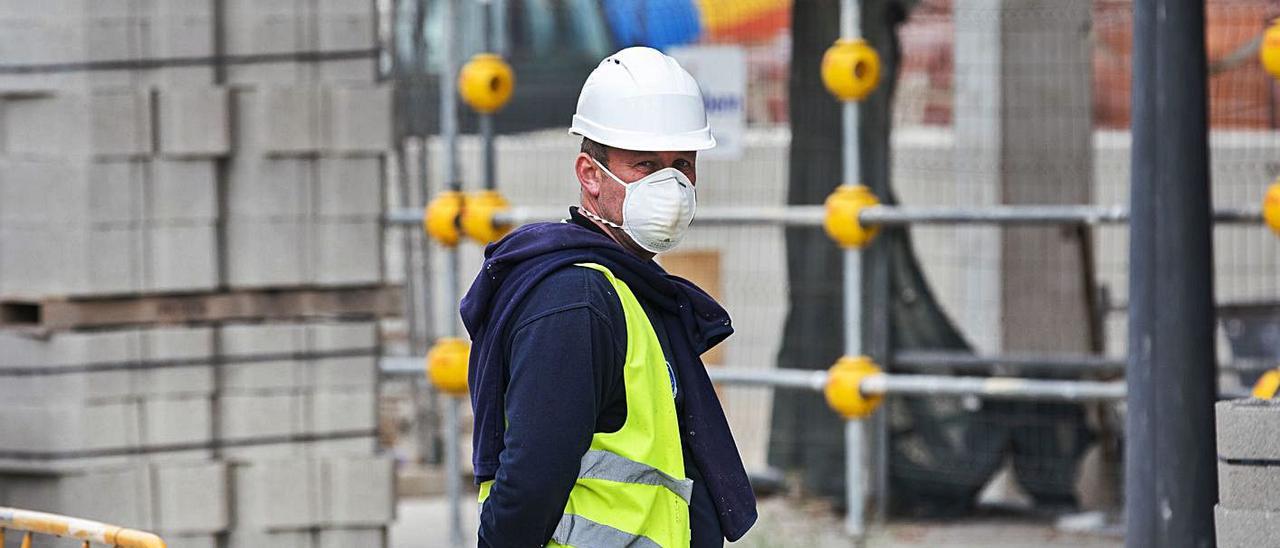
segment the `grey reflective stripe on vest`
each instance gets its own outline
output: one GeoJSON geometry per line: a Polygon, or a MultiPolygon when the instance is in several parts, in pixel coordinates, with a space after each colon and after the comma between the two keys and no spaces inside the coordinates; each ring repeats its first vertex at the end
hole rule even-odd
{"type": "Polygon", "coordinates": [[[631,460],[611,452],[600,450],[590,450],[582,457],[578,479],[600,479],[625,483],[663,486],[678,496],[687,504],[690,503],[693,486],[692,480],[675,478],[651,466],[631,460]]]}
{"type": "Polygon", "coordinates": [[[601,524],[578,515],[564,514],[558,523],[551,540],[561,544],[581,548],[662,548],[658,543],[644,536],[625,532],[607,525],[601,524]]]}

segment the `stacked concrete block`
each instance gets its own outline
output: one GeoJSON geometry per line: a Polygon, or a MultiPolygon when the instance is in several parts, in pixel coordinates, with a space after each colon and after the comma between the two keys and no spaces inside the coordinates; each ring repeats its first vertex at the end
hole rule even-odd
{"type": "Polygon", "coordinates": [[[0,346],[7,353],[0,365],[0,394],[8,404],[0,408],[0,468],[38,472],[63,472],[111,463],[129,463],[160,454],[170,460],[208,459],[213,438],[213,409],[214,373],[211,358],[215,348],[212,328],[156,328],[77,333],[57,333],[44,340],[0,332],[0,346]]]}
{"type": "Polygon", "coordinates": [[[231,83],[242,85],[268,85],[317,82],[371,82],[377,75],[376,57],[372,55],[350,55],[322,61],[310,61],[297,58],[290,59],[290,54],[304,54],[322,57],[326,54],[371,51],[377,46],[375,10],[372,2],[353,2],[342,0],[228,0],[227,5],[228,32],[226,38],[228,53],[239,56],[274,56],[271,62],[248,64],[230,67],[228,77],[231,83]]]}
{"type": "Polygon", "coordinates": [[[1219,461],[1218,466],[1219,501],[1215,509],[1217,540],[1219,547],[1243,547],[1276,546],[1280,535],[1280,497],[1275,496],[1280,488],[1280,440],[1269,434],[1280,430],[1280,401],[1251,399],[1218,402],[1216,410],[1219,461]]]}
{"type": "Polygon", "coordinates": [[[226,110],[226,93],[213,87],[169,94],[131,87],[60,91],[0,98],[0,258],[0,294],[7,297],[94,296],[147,292],[206,291],[217,287],[218,208],[215,159],[228,151],[225,119],[221,126],[206,124],[185,112],[203,107],[226,110]]]}
{"type": "Polygon", "coordinates": [[[377,365],[376,360],[377,331],[371,322],[350,323],[270,324],[247,324],[224,327],[220,334],[224,363],[220,401],[221,437],[239,446],[241,456],[254,455],[258,445],[267,445],[266,455],[278,454],[281,445],[292,452],[290,439],[338,441],[343,438],[361,440],[357,446],[366,451],[376,426],[377,365]],[[256,440],[262,444],[247,444],[256,440]]]}
{"type": "Polygon", "coordinates": [[[385,544],[384,527],[394,519],[395,503],[393,461],[388,457],[337,457],[250,461],[236,464],[232,472],[236,523],[228,545],[238,547],[281,545],[315,548],[333,546],[380,546],[385,544]]]}
{"type": "MultiPolygon", "coordinates": [[[[343,288],[384,284],[381,262],[384,156],[390,145],[391,88],[376,83],[375,8],[370,0],[50,0],[37,2],[0,2],[0,55],[7,64],[45,65],[46,70],[0,75],[0,301],[119,298],[179,293],[199,296],[243,289],[343,288]],[[218,43],[231,59],[217,74],[213,57],[218,43]]],[[[393,484],[388,460],[375,458],[378,331],[373,321],[292,321],[214,325],[145,326],[45,333],[42,338],[0,331],[0,475],[0,502],[160,531],[173,547],[243,545],[384,546],[393,484]],[[239,498],[228,498],[229,486],[259,494],[270,480],[257,470],[303,461],[314,508],[289,527],[261,526],[288,508],[269,505],[251,514],[238,511],[239,498]]]]}
{"type": "MultiPolygon", "coordinates": [[[[206,546],[230,525],[231,513],[227,463],[206,461],[202,462],[153,462],[99,467],[58,476],[30,476],[10,475],[0,476],[0,505],[45,509],[72,516],[156,531],[165,537],[171,547],[206,546]]],[[[61,547],[80,547],[79,541],[47,538],[38,539],[36,546],[61,547]]]]}
{"type": "Polygon", "coordinates": [[[385,278],[380,255],[382,236],[380,217],[383,210],[383,153],[388,147],[390,96],[387,87],[350,85],[341,87],[266,86],[238,91],[235,95],[237,153],[232,162],[228,184],[227,283],[234,287],[268,287],[286,285],[348,286],[381,283],[385,278]]]}

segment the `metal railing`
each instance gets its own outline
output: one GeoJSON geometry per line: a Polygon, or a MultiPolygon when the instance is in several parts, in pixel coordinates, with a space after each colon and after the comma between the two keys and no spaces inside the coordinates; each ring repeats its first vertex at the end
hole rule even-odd
{"type": "Polygon", "coordinates": [[[81,540],[83,548],[88,548],[94,543],[125,548],[165,548],[167,544],[158,536],[151,533],[104,523],[61,515],[6,507],[0,507],[0,546],[4,546],[6,530],[22,532],[21,548],[31,548],[33,535],[37,534],[81,540]]]}

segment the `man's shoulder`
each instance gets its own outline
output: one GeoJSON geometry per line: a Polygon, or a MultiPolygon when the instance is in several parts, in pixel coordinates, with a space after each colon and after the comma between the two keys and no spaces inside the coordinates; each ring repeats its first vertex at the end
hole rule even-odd
{"type": "Polygon", "coordinates": [[[533,287],[523,300],[519,316],[522,322],[550,313],[581,307],[588,307],[607,317],[611,317],[616,309],[620,312],[620,304],[612,286],[603,274],[593,269],[573,265],[569,265],[557,269],[548,274],[533,287]]]}

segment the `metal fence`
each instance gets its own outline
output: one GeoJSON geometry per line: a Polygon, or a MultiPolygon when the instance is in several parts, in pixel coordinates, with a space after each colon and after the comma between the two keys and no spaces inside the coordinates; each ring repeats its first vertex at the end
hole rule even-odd
{"type": "MultiPolygon", "coordinates": [[[[1127,2],[1029,2],[999,6],[960,0],[928,0],[914,5],[897,34],[903,46],[892,109],[890,187],[904,205],[871,206],[855,215],[864,225],[907,227],[928,291],[968,343],[965,349],[894,349],[882,372],[859,380],[862,396],[894,395],[869,432],[853,420],[845,430],[848,532],[861,534],[864,493],[871,491],[882,516],[896,488],[930,482],[987,486],[995,469],[1009,462],[1020,487],[1038,504],[1115,506],[1119,475],[1117,411],[1106,403],[1122,399],[1127,273],[1126,230],[1130,148],[1128,135],[1131,5],[1127,2]],[[921,431],[927,421],[948,422],[935,433],[966,437],[958,462],[890,470],[888,439],[901,451],[938,451],[921,431]],[[1098,482],[1112,491],[1084,501],[1076,500],[1077,469],[1086,450],[1099,455],[1098,482]],[[990,406],[975,398],[1029,401],[990,406]]],[[[788,117],[787,101],[831,101],[828,96],[787,97],[792,23],[790,2],[759,3],[786,9],[765,12],[764,31],[744,37],[705,31],[693,42],[741,45],[747,56],[747,123],[739,157],[699,159],[709,184],[699,186],[701,208],[696,228],[679,251],[661,261],[702,284],[734,314],[737,332],[720,355],[707,357],[749,471],[771,468],[770,427],[775,388],[815,392],[828,386],[827,363],[812,364],[813,371],[777,370],[788,315],[804,314],[788,306],[797,291],[843,294],[845,314],[803,337],[845,340],[845,354],[860,354],[866,305],[859,295],[866,266],[857,251],[844,251],[844,269],[827,273],[824,287],[793,287],[786,227],[819,227],[826,216],[819,204],[788,204],[792,136],[822,121],[788,117]]],[[[1259,225],[1258,203],[1265,185],[1280,174],[1276,85],[1242,57],[1268,17],[1280,14],[1274,1],[1208,2],[1216,269],[1220,301],[1280,299],[1280,245],[1259,225]]],[[[446,121],[435,136],[425,125],[401,152],[399,207],[387,217],[392,225],[420,225],[424,200],[456,185],[476,190],[493,181],[515,206],[497,219],[511,225],[562,217],[577,195],[569,167],[578,144],[562,133],[572,107],[553,101],[531,116],[518,100],[496,117],[497,133],[461,134],[446,121]],[[549,112],[567,109],[549,122],[538,121],[549,112]]],[[[455,310],[457,292],[480,264],[479,246],[428,247],[416,233],[390,253],[401,254],[410,291],[408,356],[423,356],[431,339],[460,332],[455,310]]],[[[860,181],[856,103],[845,103],[839,149],[825,161],[846,167],[847,176],[823,185],[860,181]]],[[[582,2],[587,11],[571,12],[567,2],[552,4],[551,24],[580,28],[627,2],[582,2]]],[[[534,3],[476,2],[498,8],[510,31],[538,28],[534,3]]],[[[632,36],[610,24],[613,37],[585,37],[581,51],[665,40],[669,35],[632,36]]],[[[442,25],[432,60],[446,75],[472,52],[449,48],[449,25],[442,25]]],[[[445,456],[458,455],[458,403],[443,397],[445,456]]],[[[441,113],[457,108],[448,76],[436,79],[441,113]]],[[[842,36],[857,33],[856,2],[842,2],[842,36]]],[[[557,90],[574,96],[591,64],[583,64],[557,90]]],[[[387,360],[388,370],[421,374],[421,359],[387,360]]],[[[469,1],[435,2],[443,17],[469,1]]],[[[446,459],[447,476],[456,483],[459,460],[446,459]]],[[[897,299],[923,298],[900,286],[897,299]]],[[[474,118],[463,110],[462,129],[470,129],[474,118]]]]}

